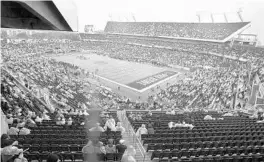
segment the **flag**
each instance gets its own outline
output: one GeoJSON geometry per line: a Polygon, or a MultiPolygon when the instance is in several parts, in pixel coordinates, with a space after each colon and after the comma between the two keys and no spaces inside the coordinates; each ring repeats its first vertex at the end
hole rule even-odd
{"type": "Polygon", "coordinates": [[[255,104],[256,106],[259,105],[264,105],[264,83],[260,83],[259,86],[259,88],[258,95],[257,95],[255,104]]]}
{"type": "Polygon", "coordinates": [[[256,85],[260,83],[260,80],[258,75],[257,73],[254,79],[253,84],[257,84],[256,85]]]}
{"type": "Polygon", "coordinates": [[[256,74],[255,78],[254,79],[251,91],[251,94],[248,102],[253,105],[264,105],[264,83],[260,83],[260,80],[258,75],[256,74]]]}
{"type": "Polygon", "coordinates": [[[233,38],[230,42],[229,46],[231,47],[229,48],[232,48],[234,43],[234,39],[233,38]]]}
{"type": "Polygon", "coordinates": [[[42,91],[42,95],[47,106],[50,110],[51,112],[55,112],[53,111],[55,110],[52,104],[51,103],[50,99],[49,90],[46,88],[45,87],[42,91]]]}
{"type": "Polygon", "coordinates": [[[264,82],[262,83],[260,83],[259,88],[259,95],[260,97],[264,97],[264,82]]]}

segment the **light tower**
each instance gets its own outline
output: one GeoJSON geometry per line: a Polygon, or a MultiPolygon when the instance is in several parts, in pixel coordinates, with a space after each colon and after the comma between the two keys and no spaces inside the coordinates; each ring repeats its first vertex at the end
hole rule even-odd
{"type": "Polygon", "coordinates": [[[109,20],[112,21],[113,21],[113,18],[112,13],[109,13],[108,16],[109,20]]]}
{"type": "Polygon", "coordinates": [[[214,23],[214,14],[212,12],[210,16],[211,16],[212,23],[214,23]]]}
{"type": "Polygon", "coordinates": [[[243,22],[243,18],[241,13],[243,12],[242,8],[239,8],[238,11],[234,12],[230,12],[218,13],[209,12],[209,13],[205,11],[201,11],[196,13],[197,19],[198,17],[198,22],[199,22],[203,21],[201,20],[201,16],[202,14],[205,15],[210,16],[212,23],[214,23],[215,22],[214,17],[216,15],[220,15],[224,17],[226,23],[228,23],[228,16],[226,15],[231,14],[236,14],[239,18],[241,22],[243,22]]]}
{"type": "Polygon", "coordinates": [[[136,21],[136,19],[134,13],[131,13],[132,18],[135,23],[136,21]]]}
{"type": "Polygon", "coordinates": [[[243,12],[242,8],[239,8],[239,10],[237,12],[238,17],[240,18],[241,22],[245,22],[243,20],[243,18],[241,14],[243,12]]]}
{"type": "Polygon", "coordinates": [[[226,13],[224,13],[224,17],[227,24],[228,22],[228,21],[226,13]]]}
{"type": "Polygon", "coordinates": [[[198,21],[200,24],[201,20],[200,14],[196,14],[196,16],[198,17],[198,21]]]}

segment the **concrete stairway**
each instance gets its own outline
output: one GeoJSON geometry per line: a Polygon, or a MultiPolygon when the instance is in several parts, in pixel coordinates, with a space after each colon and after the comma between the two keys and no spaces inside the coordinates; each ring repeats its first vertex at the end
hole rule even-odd
{"type": "Polygon", "coordinates": [[[135,135],[135,133],[133,129],[126,116],[126,115],[125,111],[117,111],[117,115],[122,124],[122,125],[126,130],[124,134],[122,136],[125,141],[126,141],[125,144],[128,145],[133,145],[136,150],[136,154],[135,159],[136,157],[137,162],[151,162],[149,154],[148,153],[147,155],[145,150],[140,143],[140,142],[135,135]]]}

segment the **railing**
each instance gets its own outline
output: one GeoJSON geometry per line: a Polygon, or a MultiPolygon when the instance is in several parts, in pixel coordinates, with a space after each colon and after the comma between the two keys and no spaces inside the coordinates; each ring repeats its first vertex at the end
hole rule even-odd
{"type": "Polygon", "coordinates": [[[120,115],[121,115],[122,120],[127,132],[128,132],[128,134],[131,138],[132,136],[133,141],[133,143],[132,141],[134,147],[139,149],[144,162],[146,157],[146,151],[143,146],[140,139],[137,137],[133,127],[132,126],[129,121],[126,115],[126,111],[124,110],[123,110],[120,115]]]}

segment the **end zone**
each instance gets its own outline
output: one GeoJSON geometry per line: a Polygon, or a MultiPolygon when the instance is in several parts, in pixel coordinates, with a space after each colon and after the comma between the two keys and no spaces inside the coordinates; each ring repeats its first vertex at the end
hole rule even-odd
{"type": "Polygon", "coordinates": [[[164,82],[164,80],[169,78],[177,74],[178,74],[178,72],[172,71],[164,71],[162,72],[161,72],[157,74],[150,76],[147,77],[133,82],[126,85],[130,87],[131,87],[140,91],[145,91],[145,90],[153,87],[157,85],[161,82],[164,82]]]}
{"type": "Polygon", "coordinates": [[[129,83],[125,85],[101,76],[97,75],[99,78],[118,85],[122,87],[125,87],[131,90],[141,93],[158,85],[164,82],[169,80],[178,75],[179,75],[179,72],[173,71],[164,71],[147,77],[133,82],[129,83]]]}

